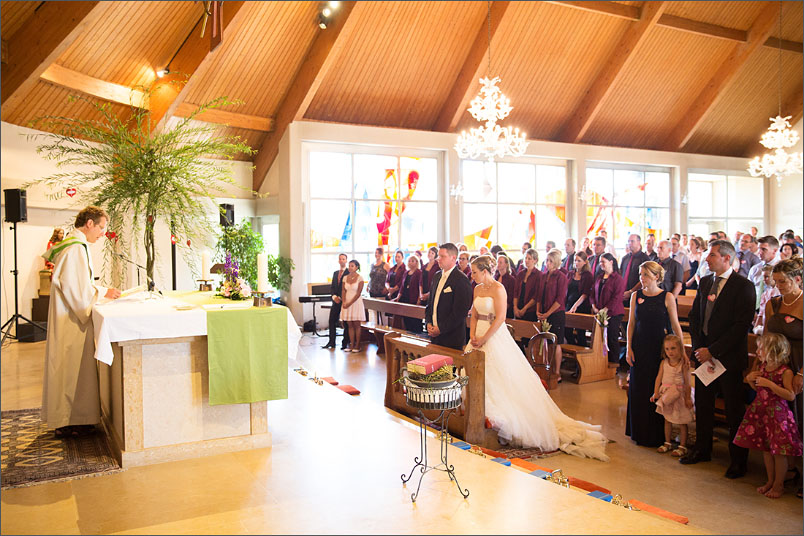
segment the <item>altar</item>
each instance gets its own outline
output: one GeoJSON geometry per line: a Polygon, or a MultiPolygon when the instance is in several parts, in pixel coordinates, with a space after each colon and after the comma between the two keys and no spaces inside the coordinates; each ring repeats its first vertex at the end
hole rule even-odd
{"type": "Polygon", "coordinates": [[[103,419],[112,448],[123,468],[271,446],[267,416],[267,400],[287,398],[287,359],[295,359],[301,334],[289,310],[283,307],[249,308],[246,302],[239,303],[212,297],[212,293],[174,292],[163,298],[149,299],[146,292],[95,305],[93,313],[103,419]],[[246,336],[232,329],[232,318],[247,319],[246,336]],[[215,313],[231,323],[221,326],[208,318],[215,313]],[[231,338],[221,340],[221,329],[231,338]]]}

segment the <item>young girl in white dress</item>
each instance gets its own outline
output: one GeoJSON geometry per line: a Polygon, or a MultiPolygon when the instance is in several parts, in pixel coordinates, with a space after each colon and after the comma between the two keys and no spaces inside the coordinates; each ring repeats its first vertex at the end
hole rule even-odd
{"type": "Polygon", "coordinates": [[[662,362],[655,383],[654,393],[649,400],[656,403],[656,412],[664,416],[665,420],[664,427],[665,443],[656,450],[660,453],[665,453],[672,450],[671,455],[675,457],[680,457],[687,454],[688,424],[694,420],[694,406],[691,393],[690,372],[689,362],[684,349],[682,340],[678,336],[670,334],[666,336],[663,342],[662,355],[662,362]],[[679,446],[673,451],[671,440],[673,423],[680,427],[680,437],[679,446]]]}
{"type": "Polygon", "coordinates": [[[527,362],[525,357],[504,325],[507,306],[507,297],[503,286],[492,278],[493,262],[490,256],[482,256],[472,261],[472,278],[476,282],[470,327],[470,341],[465,350],[478,349],[485,353],[485,413],[499,437],[513,446],[536,447],[546,452],[558,449],[572,455],[595,458],[605,461],[609,459],[605,453],[606,439],[599,431],[601,427],[574,420],[563,414],[544,388],[540,379],[527,362]]]}

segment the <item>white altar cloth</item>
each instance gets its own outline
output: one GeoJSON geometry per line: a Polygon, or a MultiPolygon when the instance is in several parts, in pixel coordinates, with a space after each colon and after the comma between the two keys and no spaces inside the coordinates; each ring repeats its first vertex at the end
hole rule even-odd
{"type": "MultiPolygon", "coordinates": [[[[114,358],[112,343],[132,340],[203,336],[207,336],[207,327],[206,310],[199,306],[187,309],[187,303],[172,297],[148,299],[148,292],[141,292],[115,300],[101,300],[93,309],[94,336],[95,342],[95,359],[111,366],[114,358]]],[[[286,308],[288,319],[288,359],[295,359],[301,337],[301,333],[289,309],[286,308]]]]}

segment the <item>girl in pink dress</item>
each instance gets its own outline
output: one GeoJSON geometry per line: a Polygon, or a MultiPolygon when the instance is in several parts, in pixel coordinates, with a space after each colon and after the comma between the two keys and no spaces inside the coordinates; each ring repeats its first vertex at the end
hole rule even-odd
{"type": "Polygon", "coordinates": [[[675,457],[684,456],[687,452],[686,444],[688,433],[688,424],[693,421],[694,417],[693,403],[691,394],[690,373],[689,363],[684,350],[682,341],[678,336],[670,334],[664,338],[662,350],[662,361],[655,383],[654,394],[650,397],[650,402],[656,402],[656,412],[664,416],[665,420],[664,427],[665,443],[656,450],[661,453],[665,453],[671,450],[672,424],[680,426],[680,442],[678,447],[670,454],[675,457]]]}
{"type": "Polygon", "coordinates": [[[798,457],[802,455],[802,442],[799,436],[794,417],[787,402],[796,399],[792,389],[793,373],[788,365],[789,361],[790,346],[786,338],[770,331],[759,338],[757,352],[759,367],[746,375],[745,382],[757,391],[756,397],[749,407],[733,441],[738,446],[764,451],[763,452],[768,481],[756,490],[770,498],[778,498],[783,494],[784,478],[787,471],[787,456],[798,457]]]}

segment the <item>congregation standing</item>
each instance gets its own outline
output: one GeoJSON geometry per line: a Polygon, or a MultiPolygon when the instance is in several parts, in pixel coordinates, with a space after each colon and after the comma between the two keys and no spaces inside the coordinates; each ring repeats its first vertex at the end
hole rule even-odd
{"type": "MultiPolygon", "coordinates": [[[[630,233],[624,255],[619,259],[605,232],[577,243],[572,237],[564,240],[564,256],[553,241],[547,241],[543,259],[530,242],[523,243],[516,263],[501,246],[482,247],[473,256],[465,244],[456,244],[453,260],[440,259],[438,247],[428,248],[426,259],[395,250],[393,267],[387,263],[384,248],[377,248],[369,277],[368,296],[427,307],[429,320],[435,306],[448,319],[444,302],[433,304],[432,293],[445,280],[474,289],[471,266],[478,257],[490,258],[493,278],[505,290],[507,318],[549,323],[558,344],[588,345],[585,330],[566,329],[565,313],[597,314],[605,310],[608,320],[605,329],[609,362],[617,364],[627,393],[626,434],[637,444],[670,453],[687,465],[711,460],[715,397],[723,396],[729,432],[730,464],[725,476],[738,479],[747,472],[747,448],[764,450],[768,481],[757,490],[771,498],[781,495],[780,483],[799,473],[796,463],[801,454],[802,412],[802,343],[803,319],[801,239],[790,230],[777,236],[759,236],[754,226],[749,233],[736,233],[731,242],[723,231],[711,233],[709,239],[678,233],[658,240],[653,232],[645,237],[630,233]],[[689,291],[697,291],[689,314],[691,353],[684,349],[676,299],[689,291]],[[711,366],[716,359],[726,371],[707,386],[690,372],[699,366],[711,366]],[[750,332],[760,335],[758,357],[749,369],[747,338],[750,332]],[[779,423],[758,430],[754,420],[774,411],[779,423]],[[748,384],[763,402],[751,405],[746,413],[744,384],[748,384]],[[687,445],[687,428],[694,420],[696,428],[695,445],[687,445]],[[680,427],[680,442],[674,442],[671,433],[673,425],[680,427]],[[627,343],[621,349],[621,334],[627,343]]],[[[452,340],[464,325],[450,316],[447,334],[427,320],[425,329],[433,342],[452,340]]],[[[416,333],[425,331],[421,320],[404,317],[406,330],[416,333]]],[[[333,301],[337,294],[334,278],[343,279],[343,266],[333,276],[333,301]]],[[[341,287],[340,302],[357,301],[341,287]]]]}

